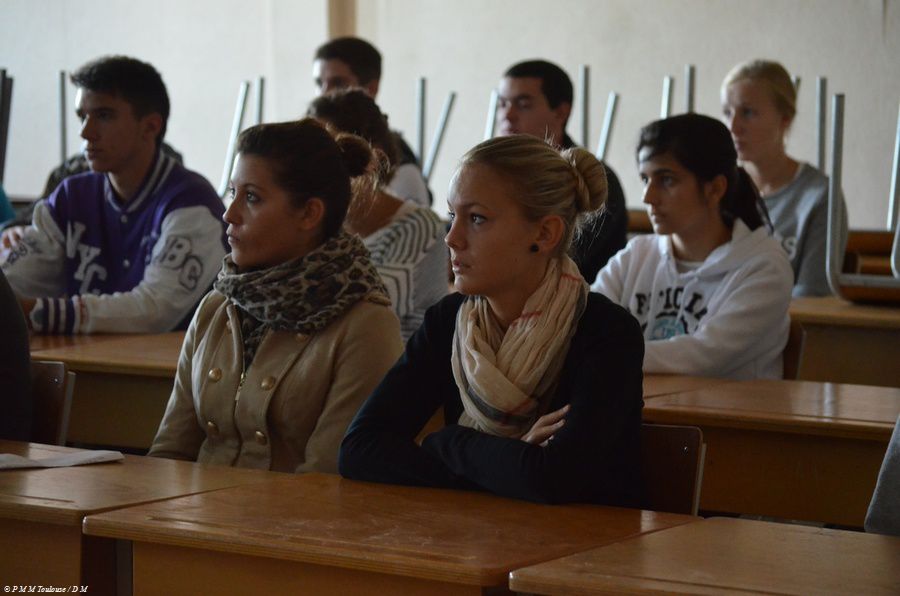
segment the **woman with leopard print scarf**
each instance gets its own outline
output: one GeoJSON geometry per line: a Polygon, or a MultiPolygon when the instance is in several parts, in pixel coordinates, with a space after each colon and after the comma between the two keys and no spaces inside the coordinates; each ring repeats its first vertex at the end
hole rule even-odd
{"type": "Polygon", "coordinates": [[[231,202],[225,216],[230,251],[212,291],[203,299],[186,334],[172,394],[149,455],[218,464],[293,472],[336,472],[339,441],[358,408],[402,351],[398,322],[385,289],[360,239],[341,230],[351,196],[351,178],[371,176],[369,164],[375,159],[368,144],[357,136],[333,135],[314,120],[258,125],[241,133],[230,189],[231,202]]]}

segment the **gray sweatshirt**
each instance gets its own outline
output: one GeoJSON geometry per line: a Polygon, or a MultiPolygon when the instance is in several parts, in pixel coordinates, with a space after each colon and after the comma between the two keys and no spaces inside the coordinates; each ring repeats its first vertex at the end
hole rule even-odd
{"type": "MultiPolygon", "coordinates": [[[[794,272],[795,285],[792,293],[794,297],[830,295],[825,266],[827,231],[828,177],[808,164],[802,162],[793,181],[783,188],[768,196],[764,200],[775,230],[775,235],[787,253],[794,272]]],[[[846,208],[844,203],[843,210],[842,252],[846,242],[846,208]]],[[[845,203],[841,194],[841,202],[845,203]]]]}

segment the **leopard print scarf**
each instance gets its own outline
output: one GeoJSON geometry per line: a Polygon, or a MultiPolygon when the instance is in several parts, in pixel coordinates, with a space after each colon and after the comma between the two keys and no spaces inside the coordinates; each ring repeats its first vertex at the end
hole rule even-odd
{"type": "Polygon", "coordinates": [[[239,272],[230,255],[224,257],[223,266],[213,287],[234,302],[241,316],[241,328],[244,347],[244,368],[249,367],[267,329],[313,334],[341,316],[361,299],[390,306],[390,299],[379,275],[369,258],[369,253],[359,237],[342,231],[303,257],[267,269],[239,272]]]}

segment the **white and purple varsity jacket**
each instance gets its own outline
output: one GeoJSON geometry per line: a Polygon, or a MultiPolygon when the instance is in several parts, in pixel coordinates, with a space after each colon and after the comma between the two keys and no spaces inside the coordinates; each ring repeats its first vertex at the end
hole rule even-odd
{"type": "Polygon", "coordinates": [[[197,303],[209,288],[219,270],[226,246],[222,218],[225,206],[209,183],[201,176],[182,167],[172,158],[160,153],[134,199],[123,205],[117,198],[106,174],[87,173],[66,178],[35,210],[33,220],[17,249],[12,251],[2,266],[10,284],[18,294],[38,299],[30,316],[36,332],[54,334],[105,332],[159,333],[186,326],[197,303]]]}

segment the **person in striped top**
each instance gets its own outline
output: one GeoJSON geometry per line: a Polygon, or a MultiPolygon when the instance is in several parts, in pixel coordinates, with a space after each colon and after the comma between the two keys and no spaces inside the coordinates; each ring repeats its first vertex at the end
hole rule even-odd
{"type": "MultiPolygon", "coordinates": [[[[395,311],[401,322],[401,332],[405,342],[422,324],[425,310],[447,294],[447,249],[442,241],[446,228],[433,210],[393,196],[382,182],[374,193],[358,192],[349,210],[345,224],[348,230],[361,236],[388,291],[395,311]]],[[[355,134],[367,140],[384,155],[387,168],[394,167],[398,150],[388,127],[386,118],[372,98],[360,89],[344,89],[321,96],[310,104],[309,115],[340,131],[355,134]]]]}

